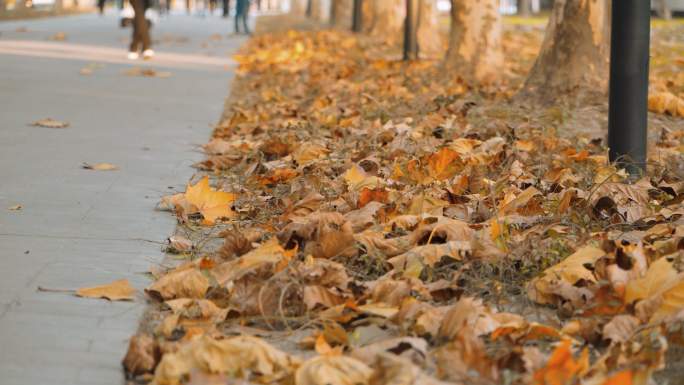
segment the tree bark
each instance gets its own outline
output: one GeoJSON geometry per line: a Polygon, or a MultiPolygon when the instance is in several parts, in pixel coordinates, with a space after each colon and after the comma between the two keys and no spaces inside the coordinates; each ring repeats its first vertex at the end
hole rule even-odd
{"type": "Polygon", "coordinates": [[[564,94],[583,89],[598,90],[606,93],[608,80],[610,37],[610,0],[556,0],[546,31],[541,50],[523,88],[523,95],[534,96],[551,101],[564,94]]]}
{"type": "Polygon", "coordinates": [[[291,5],[291,13],[292,13],[299,16],[304,16],[306,13],[307,5],[308,1],[306,0],[292,0],[291,5]]]}
{"type": "Polygon", "coordinates": [[[501,19],[498,9],[499,0],[451,0],[451,26],[449,46],[445,63],[447,68],[467,79],[482,83],[490,83],[496,80],[503,64],[503,53],[501,43],[502,28],[501,19]]]}
{"type": "Polygon", "coordinates": [[[345,29],[350,29],[352,22],[353,0],[333,0],[332,22],[333,26],[345,29]]]}
{"type": "Polygon", "coordinates": [[[442,57],[444,48],[443,43],[439,29],[439,18],[437,6],[437,0],[419,0],[418,16],[418,27],[417,34],[419,54],[420,58],[432,59],[442,57]]]}
{"type": "Polygon", "coordinates": [[[310,4],[311,8],[310,11],[310,16],[315,20],[322,23],[327,23],[329,20],[331,4],[330,6],[330,0],[310,0],[310,4]]]}
{"type": "Polygon", "coordinates": [[[371,10],[368,14],[371,18],[366,18],[367,13],[364,11],[364,25],[369,20],[369,35],[383,38],[389,44],[396,44],[402,40],[405,17],[405,0],[373,0],[371,1],[364,1],[364,5],[372,2],[371,10]]]}
{"type": "Polygon", "coordinates": [[[517,0],[517,11],[518,15],[522,16],[527,17],[531,16],[532,12],[532,5],[531,0],[517,0]]]}
{"type": "Polygon", "coordinates": [[[667,5],[667,0],[655,0],[656,7],[656,11],[659,17],[666,20],[670,20],[672,17],[672,13],[670,8],[668,4],[667,5]]]}

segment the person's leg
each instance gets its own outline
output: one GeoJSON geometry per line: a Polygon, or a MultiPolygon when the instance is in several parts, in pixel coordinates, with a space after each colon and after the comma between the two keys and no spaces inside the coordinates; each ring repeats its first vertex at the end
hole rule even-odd
{"type": "Polygon", "coordinates": [[[145,0],[131,0],[131,4],[134,10],[134,19],[133,23],[134,37],[131,46],[131,52],[137,52],[141,43],[143,50],[150,48],[150,39],[147,21],[145,18],[145,0]]]}
{"type": "Polygon", "coordinates": [[[241,11],[242,1],[244,0],[237,0],[236,4],[235,17],[234,22],[235,26],[234,31],[237,35],[240,31],[239,25],[239,21],[241,16],[241,11]]]}
{"type": "Polygon", "coordinates": [[[248,26],[248,18],[250,7],[250,1],[248,0],[243,0],[243,11],[242,13],[244,30],[246,34],[250,34],[251,33],[248,26]]]}
{"type": "Polygon", "coordinates": [[[229,16],[229,4],[230,4],[229,0],[222,0],[223,11],[222,15],[225,19],[226,18],[229,16]]]}
{"type": "Polygon", "coordinates": [[[104,13],[105,1],[106,0],[98,0],[98,5],[99,13],[102,15],[104,13]]]}

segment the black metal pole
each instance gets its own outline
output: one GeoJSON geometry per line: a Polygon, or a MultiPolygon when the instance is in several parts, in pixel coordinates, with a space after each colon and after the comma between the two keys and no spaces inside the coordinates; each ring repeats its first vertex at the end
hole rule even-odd
{"type": "Polygon", "coordinates": [[[416,0],[405,0],[406,8],[406,16],[404,26],[404,36],[403,59],[406,60],[412,60],[417,59],[418,55],[417,33],[416,6],[416,0]]]}
{"type": "Polygon", "coordinates": [[[352,24],[352,32],[361,32],[362,28],[363,10],[362,6],[363,6],[362,0],[353,0],[352,24]]]}
{"type": "Polygon", "coordinates": [[[610,160],[627,169],[632,176],[642,175],[646,166],[648,110],[647,112],[649,78],[650,14],[650,0],[613,0],[612,6],[611,56],[610,73],[609,132],[608,136],[610,160]]]}

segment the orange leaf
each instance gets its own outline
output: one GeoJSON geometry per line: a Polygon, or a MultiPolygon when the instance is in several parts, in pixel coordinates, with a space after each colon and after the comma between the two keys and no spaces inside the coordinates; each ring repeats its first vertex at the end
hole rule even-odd
{"type": "Polygon", "coordinates": [[[443,148],[439,151],[431,155],[428,159],[428,169],[430,176],[436,179],[441,180],[447,179],[455,175],[461,166],[460,157],[458,153],[448,148],[443,148]]]}
{"type": "Polygon", "coordinates": [[[563,340],[554,351],[551,356],[545,367],[535,372],[534,377],[535,384],[540,385],[562,385],[574,383],[572,381],[588,367],[588,350],[585,349],[578,360],[573,359],[570,340],[563,340]]]}
{"type": "Polygon", "coordinates": [[[617,373],[608,378],[602,385],[632,385],[633,381],[633,374],[631,370],[626,370],[617,373]]]}
{"type": "Polygon", "coordinates": [[[367,205],[370,201],[375,201],[383,203],[387,203],[389,194],[384,188],[376,188],[374,189],[364,188],[360,193],[358,204],[358,207],[361,208],[367,205]]]}

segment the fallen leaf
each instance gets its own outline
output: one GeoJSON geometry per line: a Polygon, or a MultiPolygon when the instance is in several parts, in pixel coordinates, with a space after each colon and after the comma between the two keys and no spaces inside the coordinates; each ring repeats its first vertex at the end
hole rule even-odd
{"type": "Polygon", "coordinates": [[[175,235],[168,238],[169,245],[167,251],[175,253],[181,253],[190,252],[194,247],[193,242],[187,238],[179,235],[175,235]]]}
{"type": "Polygon", "coordinates": [[[127,373],[134,376],[153,372],[160,358],[160,352],[153,338],[144,334],[134,336],[130,338],[128,349],[122,363],[127,373]]]}
{"type": "Polygon", "coordinates": [[[235,215],[230,205],[236,200],[236,195],[231,193],[214,190],[209,185],[209,180],[206,176],[194,185],[188,185],[184,196],[186,200],[197,208],[204,218],[204,224],[214,224],[216,220],[222,218],[229,218],[235,215]]]}
{"type": "Polygon", "coordinates": [[[82,165],[83,170],[84,169],[102,171],[110,171],[119,170],[118,166],[108,163],[97,163],[93,164],[85,163],[85,161],[82,165]]]}
{"type": "Polygon", "coordinates": [[[19,204],[15,205],[14,205],[7,208],[7,210],[14,211],[18,211],[23,209],[23,206],[19,204]]]}
{"type": "Polygon", "coordinates": [[[205,373],[224,374],[258,382],[262,379],[267,383],[282,380],[292,376],[299,363],[298,359],[275,348],[257,337],[241,336],[218,340],[206,336],[202,336],[180,346],[176,352],[165,354],[155,370],[154,383],[158,385],[177,385],[181,383],[182,379],[195,369],[205,373]]]}
{"type": "Polygon", "coordinates": [[[573,356],[571,349],[571,342],[568,340],[563,340],[554,351],[548,361],[545,367],[535,372],[534,377],[535,384],[543,385],[548,384],[570,384],[572,380],[578,378],[582,372],[588,369],[588,350],[584,350],[580,358],[577,361],[573,356]]]}
{"type": "Polygon", "coordinates": [[[556,290],[557,284],[562,283],[572,286],[581,280],[588,282],[596,282],[596,278],[593,273],[587,266],[591,267],[602,256],[606,254],[603,250],[590,246],[586,246],[581,248],[561,262],[544,271],[541,277],[536,278],[529,283],[528,288],[528,296],[533,300],[541,304],[549,304],[554,302],[553,297],[560,294],[561,297],[567,297],[556,290]]]}
{"type": "Polygon", "coordinates": [[[171,72],[165,71],[159,71],[149,68],[134,67],[125,71],[124,74],[128,76],[151,77],[163,78],[167,78],[171,76],[171,72]]]}
{"type": "Polygon", "coordinates": [[[631,304],[635,301],[652,297],[664,291],[677,284],[682,278],[673,267],[671,262],[667,260],[668,259],[664,257],[657,260],[651,264],[643,277],[629,281],[626,286],[624,301],[627,304],[631,304]]]}
{"type": "Polygon", "coordinates": [[[48,40],[57,41],[65,41],[67,37],[66,33],[64,32],[57,32],[49,37],[48,40]]]}
{"type": "Polygon", "coordinates": [[[295,376],[295,385],[324,385],[333,384],[346,385],[367,384],[373,372],[372,369],[362,362],[353,358],[339,355],[324,355],[312,358],[303,363],[301,367],[297,369],[295,376]]]}
{"type": "Polygon", "coordinates": [[[626,342],[630,340],[640,324],[639,318],[629,315],[617,315],[603,327],[603,338],[611,341],[614,343],[626,342]]]}
{"type": "Polygon", "coordinates": [[[193,267],[189,266],[182,266],[166,274],[159,279],[146,289],[146,292],[151,295],[165,300],[179,298],[203,298],[209,287],[209,281],[200,271],[193,267]]]}
{"type": "Polygon", "coordinates": [[[80,297],[93,298],[102,298],[114,301],[123,301],[132,300],[135,293],[135,288],[131,287],[129,281],[124,279],[113,282],[109,284],[86,288],[81,288],[76,291],[76,295],[80,297]]]}
{"type": "Polygon", "coordinates": [[[56,120],[49,118],[45,118],[47,119],[42,119],[34,122],[30,125],[48,128],[58,128],[56,129],[69,127],[69,123],[56,120]]]}

